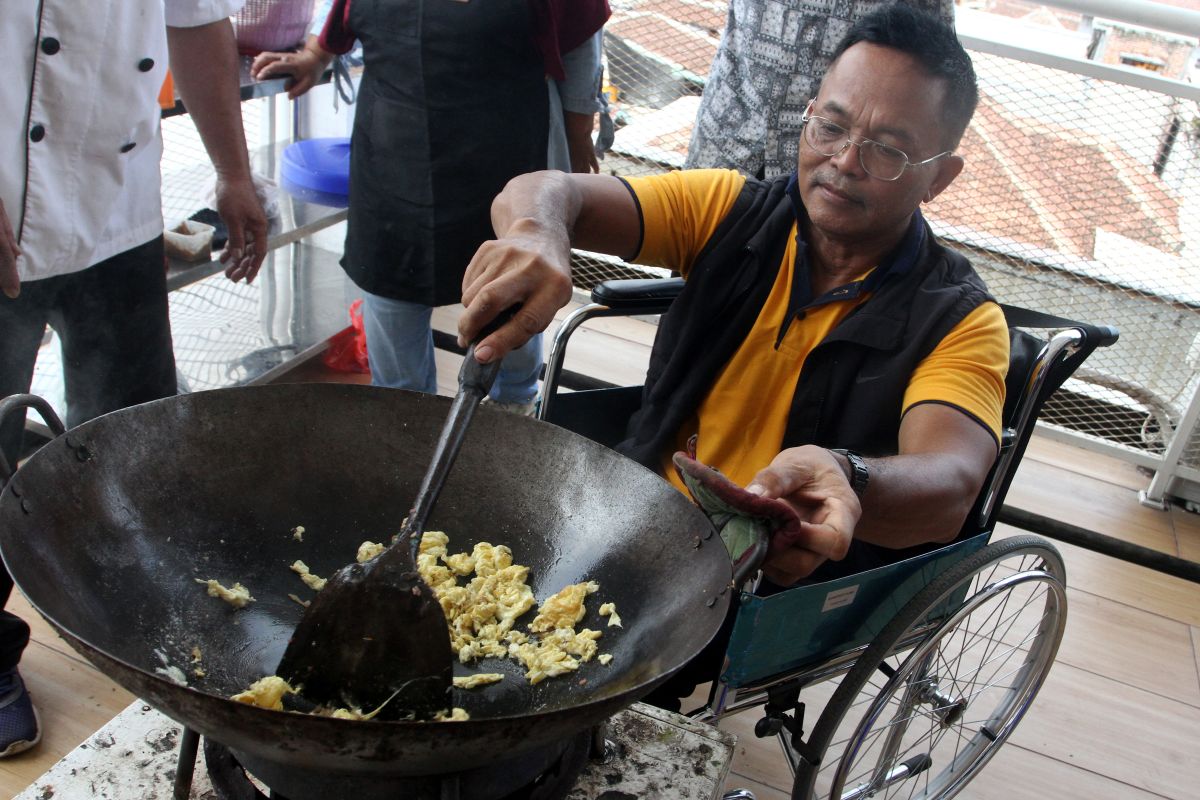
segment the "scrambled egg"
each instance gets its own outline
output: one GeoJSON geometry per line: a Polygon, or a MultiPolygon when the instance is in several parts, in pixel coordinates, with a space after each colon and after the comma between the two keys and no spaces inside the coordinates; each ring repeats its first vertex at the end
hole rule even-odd
{"type": "Polygon", "coordinates": [[[587,594],[593,593],[599,589],[599,585],[593,581],[568,586],[546,600],[539,609],[539,613],[528,628],[534,632],[545,632],[562,628],[571,628],[582,619],[586,610],[583,601],[587,594]]]}
{"type": "Polygon", "coordinates": [[[201,665],[202,657],[202,652],[198,645],[192,648],[191,657],[192,655],[191,662],[195,665],[193,669],[193,675],[198,678],[202,678],[206,677],[206,672],[201,665]]]}
{"type": "Polygon", "coordinates": [[[299,542],[303,542],[303,535],[306,529],[302,526],[297,526],[292,529],[292,535],[295,540],[299,542]]]}
{"type": "Polygon", "coordinates": [[[596,655],[601,631],[573,629],[586,613],[585,598],[599,589],[599,584],[590,581],[568,586],[543,602],[525,632],[516,628],[517,620],[537,603],[527,582],[529,567],[514,564],[511,549],[480,541],[470,553],[449,554],[449,538],[444,532],[430,531],[423,534],[417,559],[418,568],[425,581],[433,588],[449,624],[451,644],[461,663],[467,664],[484,657],[510,657],[522,665],[531,684],[575,670],[596,655]],[[458,578],[470,578],[464,586],[458,578]]]}
{"type": "Polygon", "coordinates": [[[255,602],[248,589],[236,581],[231,588],[226,588],[214,579],[205,580],[196,578],[195,582],[207,586],[207,595],[220,598],[236,608],[242,608],[251,602],[255,602]]]}
{"type": "Polygon", "coordinates": [[[522,644],[511,644],[508,652],[526,668],[526,679],[532,684],[537,684],[547,677],[555,677],[578,669],[579,665],[590,660],[596,655],[598,647],[596,641],[601,635],[600,631],[585,629],[577,633],[571,627],[558,628],[539,638],[522,644]]]}
{"type": "Polygon", "coordinates": [[[621,617],[616,613],[615,603],[609,603],[601,604],[598,613],[602,616],[609,616],[608,627],[622,627],[621,617]]]}
{"type": "Polygon", "coordinates": [[[357,552],[356,559],[357,563],[362,564],[378,555],[385,549],[385,545],[376,542],[364,541],[359,547],[357,552]]]}
{"type": "Polygon", "coordinates": [[[448,536],[434,530],[423,535],[417,559],[418,570],[435,593],[448,623],[452,648],[463,664],[481,657],[504,657],[507,653],[507,643],[517,618],[536,604],[531,590],[525,582],[529,568],[513,565],[511,551],[485,543],[477,544],[471,554],[448,555],[448,536]],[[464,586],[458,584],[458,577],[468,577],[473,571],[476,576],[464,586]]]}
{"type": "Polygon", "coordinates": [[[315,591],[320,591],[325,587],[327,580],[312,574],[308,566],[302,560],[297,560],[290,567],[292,571],[296,572],[307,586],[315,591]]]}
{"type": "Polygon", "coordinates": [[[472,675],[453,678],[453,684],[455,688],[466,689],[473,689],[483,685],[487,685],[501,681],[505,676],[501,673],[478,673],[472,675]]]}
{"type": "MultiPolygon", "coordinates": [[[[569,585],[544,601],[526,631],[516,629],[517,619],[537,605],[527,581],[529,567],[514,564],[511,549],[480,541],[470,553],[449,554],[449,538],[444,532],[430,531],[423,534],[417,558],[418,571],[434,591],[447,619],[452,647],[463,664],[484,657],[510,657],[526,667],[526,678],[531,684],[578,669],[579,665],[595,658],[602,666],[612,662],[612,654],[597,654],[601,631],[573,629],[586,614],[585,599],[601,587],[593,581],[569,585]],[[459,578],[470,580],[460,585],[459,578]]],[[[231,698],[236,701],[274,710],[284,710],[283,697],[298,691],[282,678],[270,674],[231,698]]],[[[240,583],[228,590],[215,581],[197,581],[209,585],[209,594],[219,596],[240,607],[254,600],[240,583]]],[[[452,679],[456,689],[471,689],[502,681],[503,673],[480,673],[452,679]]],[[[342,719],[369,720],[379,713],[380,708],[365,714],[361,709],[319,708],[315,713],[342,719]]],[[[290,566],[309,587],[319,592],[327,582],[311,573],[305,562],[297,560],[290,566]]],[[[366,541],[358,548],[357,561],[363,563],[383,552],[384,544],[366,541]]],[[[436,721],[466,721],[469,713],[458,707],[436,714],[436,721]]],[[[604,603],[598,613],[609,617],[608,626],[622,625],[613,603],[604,603]]],[[[295,602],[308,603],[288,594],[295,602]]]]}
{"type": "MultiPolygon", "coordinates": [[[[296,694],[298,690],[290,685],[288,681],[276,675],[268,675],[256,681],[246,690],[232,696],[231,700],[262,708],[279,711],[286,710],[282,702],[285,695],[296,694]]],[[[340,719],[361,720],[369,720],[375,717],[383,707],[383,705],[369,713],[357,708],[319,708],[311,713],[340,719]]]]}
{"type": "Polygon", "coordinates": [[[434,721],[467,721],[470,719],[469,714],[466,710],[458,707],[454,707],[448,712],[440,712],[434,716],[434,721]]]}
{"type": "Polygon", "coordinates": [[[296,691],[286,680],[271,674],[256,681],[246,690],[232,696],[232,700],[266,709],[283,710],[282,699],[285,694],[292,694],[296,691]]]}

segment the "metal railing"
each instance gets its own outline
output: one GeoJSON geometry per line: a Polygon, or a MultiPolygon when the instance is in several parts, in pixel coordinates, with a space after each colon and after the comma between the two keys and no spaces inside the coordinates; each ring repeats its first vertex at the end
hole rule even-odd
{"type": "MultiPolygon", "coordinates": [[[[1043,411],[1043,432],[1155,471],[1143,501],[1162,506],[1169,495],[1200,501],[1200,301],[1200,86],[1182,79],[1196,68],[1200,13],[1147,2],[1062,0],[1050,26],[972,8],[956,6],[957,28],[976,66],[981,103],[960,149],[968,165],[954,186],[923,210],[942,240],[969,256],[1000,301],[1121,329],[1118,345],[1096,353],[1043,411]],[[1180,75],[1156,73],[1130,64],[1176,70],[1180,75]]],[[[615,144],[601,168],[618,175],[640,175],[682,167],[706,75],[724,26],[727,2],[685,3],[667,0],[612,0],[613,15],[606,30],[606,86],[617,128],[615,144]]],[[[628,265],[581,256],[585,287],[607,277],[625,276],[628,265]]],[[[1032,17],[1045,16],[1044,7],[1030,5],[1032,17]]]]}

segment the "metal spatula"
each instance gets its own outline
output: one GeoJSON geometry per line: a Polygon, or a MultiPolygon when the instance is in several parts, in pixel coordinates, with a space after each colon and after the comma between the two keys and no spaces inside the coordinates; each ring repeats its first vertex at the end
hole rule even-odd
{"type": "Polygon", "coordinates": [[[427,718],[449,707],[453,657],[446,619],[432,589],[420,578],[415,561],[424,527],[461,447],[476,407],[490,390],[499,369],[499,361],[483,366],[474,359],[475,344],[510,319],[516,308],[509,309],[481,331],[468,350],[460,370],[457,393],[415,501],[398,536],[388,548],[366,563],[348,565],[335,573],[306,610],[290,640],[276,673],[297,687],[302,698],[319,705],[357,707],[369,712],[381,706],[380,719],[427,718]]]}

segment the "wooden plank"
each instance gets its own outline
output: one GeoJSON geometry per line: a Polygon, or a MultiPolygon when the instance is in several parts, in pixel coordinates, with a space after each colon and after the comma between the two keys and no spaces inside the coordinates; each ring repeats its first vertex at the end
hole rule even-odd
{"type": "Polygon", "coordinates": [[[1031,511],[1166,553],[1175,554],[1176,544],[1170,515],[1140,505],[1134,491],[1031,459],[1022,461],[1005,501],[1006,505],[1031,511]]]}
{"type": "Polygon", "coordinates": [[[1085,448],[1045,437],[1035,435],[1030,441],[1022,461],[1032,459],[1055,467],[1134,491],[1147,488],[1150,479],[1135,466],[1107,455],[1101,455],[1085,448]]]}
{"type": "Polygon", "coordinates": [[[73,659],[82,665],[87,663],[57,632],[29,603],[23,594],[17,588],[11,596],[5,609],[21,618],[31,627],[31,640],[57,651],[65,657],[73,659]]]}
{"type": "Polygon", "coordinates": [[[1123,684],[1152,692],[1164,698],[1200,708],[1200,685],[1189,625],[1068,586],[1068,625],[1056,661],[1108,677],[1123,684]]]}
{"type": "Polygon", "coordinates": [[[1200,628],[1194,626],[1190,626],[1193,650],[1197,673],[1200,674],[1200,628]]]}
{"type": "Polygon", "coordinates": [[[1169,510],[1172,526],[1176,537],[1177,553],[1180,557],[1195,562],[1200,562],[1200,516],[1173,505],[1169,510]]]}
{"type": "MultiPolygon", "coordinates": [[[[1059,542],[1052,542],[1062,554],[1067,567],[1068,585],[1080,590],[1171,619],[1200,627],[1200,585],[1088,550],[1059,542]]],[[[1009,526],[1001,525],[996,528],[996,535],[1001,537],[1027,533],[1009,526]]],[[[1109,635],[1116,635],[1116,629],[1110,629],[1109,635]]]]}
{"type": "MultiPolygon", "coordinates": [[[[1200,783],[1200,710],[1093,673],[1060,663],[1055,665],[1029,713],[1013,734],[1012,743],[1112,780],[1171,798],[1193,798],[1200,783]]],[[[1057,780],[1043,785],[1048,787],[1060,785],[1057,780]]]]}
{"type": "Polygon", "coordinates": [[[1162,797],[1072,764],[1051,758],[1043,754],[1008,742],[999,750],[994,758],[973,780],[965,791],[964,796],[977,800],[1045,800],[1049,796],[1059,800],[1157,800],[1162,797]]]}

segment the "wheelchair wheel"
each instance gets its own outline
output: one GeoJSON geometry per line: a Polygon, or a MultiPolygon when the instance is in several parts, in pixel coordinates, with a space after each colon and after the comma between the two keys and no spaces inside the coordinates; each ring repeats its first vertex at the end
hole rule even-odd
{"type": "Polygon", "coordinates": [[[1038,692],[1052,664],[1066,624],[1065,567],[1055,547],[1035,536],[1019,536],[994,542],[943,573],[917,595],[890,622],[868,648],[831,697],[809,739],[810,753],[820,754],[820,763],[800,762],[793,794],[794,798],[949,798],[956,795],[1006,740],[1038,692]]]}

